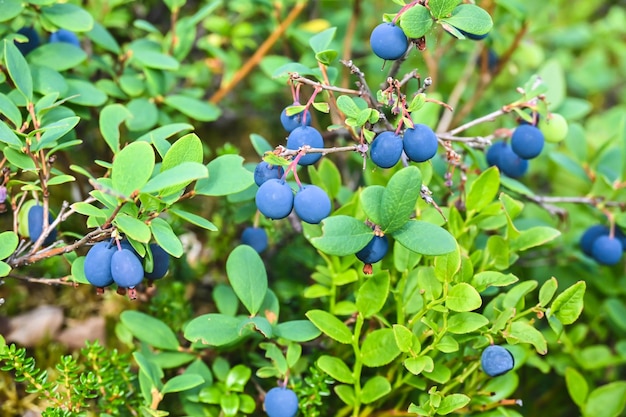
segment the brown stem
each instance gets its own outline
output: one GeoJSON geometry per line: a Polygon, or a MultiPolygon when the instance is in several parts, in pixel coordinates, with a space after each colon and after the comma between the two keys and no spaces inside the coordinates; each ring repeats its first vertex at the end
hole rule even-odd
{"type": "Polygon", "coordinates": [[[334,86],[323,83],[317,82],[301,76],[297,73],[290,73],[290,77],[291,81],[308,85],[324,90],[332,91],[341,93],[355,95],[360,96],[364,93],[362,91],[334,86]]]}

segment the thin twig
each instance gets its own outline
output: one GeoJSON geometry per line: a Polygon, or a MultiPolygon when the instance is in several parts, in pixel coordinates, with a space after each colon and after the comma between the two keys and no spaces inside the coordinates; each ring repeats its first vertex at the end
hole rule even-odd
{"type": "Polygon", "coordinates": [[[39,283],[49,285],[55,285],[76,286],[77,284],[71,280],[71,275],[66,276],[57,278],[43,278],[24,276],[10,274],[6,277],[25,281],[31,283],[39,283]]]}
{"type": "Polygon", "coordinates": [[[300,76],[299,74],[294,72],[295,73],[290,73],[290,78],[293,82],[297,82],[315,87],[320,89],[342,93],[360,96],[363,94],[363,91],[339,87],[318,82],[312,80],[305,77],[300,76]]]}

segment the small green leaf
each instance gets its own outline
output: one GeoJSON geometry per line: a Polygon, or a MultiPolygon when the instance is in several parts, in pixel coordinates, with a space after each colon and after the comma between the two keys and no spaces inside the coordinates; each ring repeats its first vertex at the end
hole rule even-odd
{"type": "Polygon", "coordinates": [[[161,52],[159,43],[148,41],[144,39],[139,40],[135,41],[131,44],[130,48],[132,52],[132,59],[145,67],[170,71],[177,71],[180,65],[178,61],[174,58],[161,52]]]}
{"type": "Polygon", "coordinates": [[[155,162],[155,156],[152,146],[144,142],[133,142],[122,149],[114,158],[113,163],[111,176],[113,188],[120,193],[128,197],[136,191],[139,191],[149,180],[154,168],[155,162]]]}
{"type": "Polygon", "coordinates": [[[401,15],[400,26],[407,36],[411,38],[420,38],[426,34],[431,29],[433,22],[430,11],[422,5],[416,4],[401,15]]]}
{"type": "Polygon", "coordinates": [[[539,293],[539,304],[544,307],[551,301],[553,297],[556,292],[558,285],[556,278],[552,277],[545,282],[541,287],[539,293]]]}
{"type": "Polygon", "coordinates": [[[254,184],[254,174],[242,166],[244,159],[238,155],[229,154],[220,156],[211,161],[207,166],[209,173],[209,177],[196,182],[195,190],[197,194],[213,196],[220,196],[234,194],[244,190],[254,184]]]}
{"type": "Polygon", "coordinates": [[[150,228],[156,241],[166,252],[175,257],[180,257],[184,252],[182,244],[180,240],[173,231],[168,222],[161,218],[156,218],[150,221],[150,228]]]}
{"type": "Polygon", "coordinates": [[[511,250],[516,251],[523,251],[538,246],[542,245],[555,239],[562,234],[560,231],[551,227],[541,226],[537,226],[526,230],[521,231],[521,234],[511,242],[511,250]]]}
{"type": "Polygon", "coordinates": [[[337,98],[337,106],[342,113],[347,117],[352,118],[356,118],[361,110],[354,101],[352,97],[344,95],[342,95],[337,98]]]}
{"type": "Polygon", "coordinates": [[[391,385],[387,379],[382,376],[378,375],[367,380],[363,386],[361,393],[363,400],[363,404],[370,404],[376,401],[390,393],[392,389],[391,385]]]}
{"type": "Polygon", "coordinates": [[[448,326],[447,330],[451,333],[456,334],[465,334],[473,332],[489,324],[489,320],[484,316],[480,314],[472,312],[462,312],[450,316],[448,319],[448,326]]]}
{"type": "Polygon", "coordinates": [[[19,109],[16,105],[7,95],[0,93],[0,114],[4,115],[16,128],[20,128],[22,123],[22,117],[21,113],[19,109]]]}
{"type": "Polygon", "coordinates": [[[442,415],[446,415],[466,406],[470,402],[471,398],[463,394],[452,394],[444,397],[437,409],[437,414],[442,415]]]}
{"type": "Polygon", "coordinates": [[[313,50],[316,54],[321,52],[327,50],[331,43],[335,35],[336,31],[336,27],[331,27],[313,36],[309,40],[309,44],[313,50]]]}
{"type": "Polygon", "coordinates": [[[368,219],[375,224],[380,225],[382,224],[381,205],[385,191],[385,187],[380,185],[372,185],[363,189],[359,197],[361,207],[367,216],[368,219]]]}
{"type": "Polygon", "coordinates": [[[449,289],[445,304],[446,307],[453,311],[460,312],[465,312],[477,309],[482,305],[482,300],[479,293],[470,285],[466,283],[460,283],[453,286],[449,289]]]}
{"type": "Polygon", "coordinates": [[[505,337],[508,343],[512,344],[523,343],[528,343],[533,345],[539,354],[544,355],[547,353],[547,343],[545,338],[541,332],[526,322],[516,321],[511,324],[509,331],[505,333],[505,337]]]}
{"type": "Polygon", "coordinates": [[[120,137],[119,126],[130,116],[130,112],[121,104],[111,104],[104,107],[100,113],[99,124],[100,132],[111,150],[115,153],[119,152],[120,148],[120,137]]]}
{"type": "Polygon", "coordinates": [[[159,193],[159,195],[170,195],[172,190],[183,191],[188,184],[195,180],[208,177],[208,169],[202,164],[194,162],[184,162],[176,166],[160,173],[150,179],[146,185],[140,191],[147,193],[159,193]]]}
{"type": "Polygon", "coordinates": [[[388,364],[396,358],[401,353],[396,343],[393,330],[387,328],[385,329],[379,329],[368,333],[362,345],[361,350],[363,365],[370,367],[379,367],[388,364]]]}
{"type": "Polygon", "coordinates": [[[616,417],[620,415],[626,406],[626,381],[618,381],[606,384],[595,389],[590,393],[586,403],[583,408],[583,417],[616,417]]]}
{"type": "Polygon", "coordinates": [[[312,340],[316,338],[321,334],[320,330],[316,327],[308,320],[294,320],[280,323],[276,326],[274,332],[276,336],[295,342],[304,342],[312,340]]]}
{"type": "Polygon", "coordinates": [[[0,233],[0,260],[3,260],[7,258],[14,252],[18,245],[19,239],[17,235],[14,232],[7,231],[0,233]]]}
{"type": "Polygon", "coordinates": [[[151,237],[151,232],[150,227],[140,220],[123,213],[119,213],[115,218],[113,222],[119,229],[131,238],[139,242],[148,243],[151,237]]]}
{"type": "Polygon", "coordinates": [[[8,275],[12,269],[10,265],[9,265],[4,262],[0,262],[0,277],[3,277],[8,275]]]}
{"type": "Polygon", "coordinates": [[[0,16],[0,22],[3,22],[11,20],[19,15],[22,11],[23,5],[21,0],[4,0],[0,3],[2,8],[2,13],[0,16]]]}
{"type": "Polygon", "coordinates": [[[390,276],[388,271],[384,271],[376,274],[367,279],[363,285],[359,289],[356,295],[356,305],[359,312],[367,319],[381,310],[385,303],[389,294],[390,276]]]}
{"type": "Polygon", "coordinates": [[[523,302],[526,295],[535,290],[538,285],[537,281],[533,280],[527,280],[519,283],[509,290],[506,294],[502,302],[503,307],[508,308],[514,308],[518,307],[518,303],[522,307],[524,306],[523,302]]]}
{"type": "Polygon", "coordinates": [[[105,93],[100,90],[92,83],[81,79],[66,79],[68,85],[68,89],[66,96],[71,98],[67,100],[71,103],[84,106],[96,107],[101,106],[107,101],[108,97],[105,93]]]}
{"type": "Polygon", "coordinates": [[[251,247],[247,245],[240,245],[235,248],[228,257],[226,264],[226,271],[232,287],[239,299],[251,315],[256,315],[266,295],[267,287],[267,276],[263,262],[257,252],[251,247]]]}
{"type": "Polygon", "coordinates": [[[431,12],[436,19],[440,19],[449,15],[453,12],[459,3],[459,0],[430,0],[428,4],[429,8],[430,8],[431,12]]]}
{"type": "Polygon", "coordinates": [[[57,121],[43,127],[42,129],[43,133],[40,138],[39,142],[35,142],[31,147],[32,152],[36,152],[42,149],[48,148],[53,146],[56,140],[60,138],[72,130],[79,122],[80,118],[76,116],[72,116],[57,121]]]}
{"type": "Polygon", "coordinates": [[[19,137],[15,134],[13,130],[8,127],[4,121],[0,120],[0,142],[2,142],[12,146],[16,148],[21,149],[23,145],[19,137]]]}
{"type": "Polygon", "coordinates": [[[346,256],[357,252],[367,245],[374,235],[372,229],[363,222],[350,216],[340,215],[326,218],[322,222],[322,236],[313,238],[311,240],[312,245],[317,249],[327,254],[341,256],[346,256]]]}
{"type": "Polygon", "coordinates": [[[492,19],[488,12],[481,8],[473,4],[462,4],[454,8],[450,17],[443,18],[442,21],[451,25],[455,28],[474,35],[483,35],[488,33],[491,29],[493,25],[492,19]]]}
{"type": "Polygon", "coordinates": [[[325,355],[319,357],[316,363],[319,368],[326,373],[336,380],[348,384],[354,384],[354,377],[352,372],[345,363],[342,359],[336,357],[325,355]]]}
{"type": "Polygon", "coordinates": [[[229,370],[225,380],[225,384],[228,389],[232,391],[239,392],[243,392],[245,386],[250,379],[252,372],[250,368],[242,364],[238,364],[229,370]]]}
{"type": "Polygon", "coordinates": [[[19,50],[18,50],[13,41],[5,40],[4,41],[4,60],[9,75],[15,86],[24,96],[28,102],[32,101],[33,95],[33,81],[30,69],[26,60],[19,50]]]}
{"type": "Polygon", "coordinates": [[[158,121],[159,113],[155,103],[145,98],[134,98],[127,103],[126,107],[131,115],[125,120],[128,131],[145,131],[155,126],[158,121]]]}
{"type": "Polygon", "coordinates": [[[208,122],[216,120],[221,114],[221,110],[215,104],[197,99],[192,97],[181,95],[170,95],[165,97],[164,102],[167,105],[177,110],[191,118],[199,121],[208,122]]]}
{"type": "Polygon", "coordinates": [[[581,313],[583,308],[583,301],[586,288],[586,284],[585,281],[578,281],[577,283],[568,288],[560,294],[557,297],[552,303],[551,308],[548,312],[548,317],[553,315],[557,317],[562,324],[567,325],[574,323],[577,320],[581,313]]]}
{"type": "Polygon", "coordinates": [[[311,310],[306,313],[307,318],[320,330],[329,337],[343,344],[350,344],[352,340],[352,333],[346,324],[333,315],[323,310],[311,310]]]}
{"type": "Polygon", "coordinates": [[[499,190],[500,179],[499,170],[494,166],[483,172],[476,180],[471,183],[467,197],[466,206],[467,210],[471,210],[479,212],[493,201],[496,197],[499,190]]]}
{"type": "Polygon", "coordinates": [[[434,368],[434,364],[432,358],[428,356],[421,356],[419,357],[413,357],[406,359],[403,363],[404,367],[410,372],[415,375],[418,375],[424,371],[427,372],[431,372],[434,368]]]}
{"type": "Polygon", "coordinates": [[[94,22],[92,29],[86,33],[87,37],[91,40],[96,44],[107,50],[116,54],[120,54],[120,49],[119,45],[116,40],[111,34],[103,25],[98,22],[94,22]]]}
{"type": "Polygon", "coordinates": [[[56,3],[49,6],[45,6],[41,8],[42,15],[55,25],[61,28],[76,32],[84,32],[92,29],[94,22],[93,17],[86,11],[80,7],[69,3],[56,3]]]}
{"type": "Polygon", "coordinates": [[[583,375],[579,373],[576,369],[568,366],[565,370],[565,380],[568,391],[570,395],[575,404],[582,408],[584,407],[586,402],[589,390],[589,387],[587,382],[583,375]]]}
{"type": "Polygon", "coordinates": [[[409,220],[398,230],[392,233],[393,238],[402,245],[408,249],[424,255],[442,255],[453,251],[457,248],[457,243],[452,235],[444,229],[434,224],[425,221],[415,220],[409,220]]]}
{"type": "Polygon", "coordinates": [[[401,352],[409,352],[413,344],[414,335],[407,327],[398,324],[394,324],[392,328],[396,342],[398,347],[401,352]]]}
{"type": "Polygon", "coordinates": [[[138,311],[128,310],[123,312],[120,316],[122,322],[136,338],[158,349],[162,349],[176,351],[179,347],[178,339],[175,334],[164,322],[144,313],[138,311]]]}
{"type": "Polygon", "coordinates": [[[504,274],[500,272],[494,271],[483,271],[475,275],[472,279],[471,284],[475,287],[477,291],[481,292],[485,290],[490,286],[501,287],[507,286],[514,283],[519,279],[512,274],[504,274]]]}
{"type": "Polygon", "coordinates": [[[184,329],[184,337],[191,342],[199,342],[206,345],[217,346],[221,346],[226,345],[235,341],[241,337],[239,333],[239,325],[242,319],[221,314],[210,313],[196,317],[187,324],[184,329]]]}
{"type": "Polygon", "coordinates": [[[392,176],[384,190],[380,211],[381,221],[380,227],[387,233],[393,233],[402,228],[408,220],[415,207],[418,197],[419,199],[422,182],[421,173],[416,166],[409,166],[397,172],[392,176]]]}
{"type": "Polygon", "coordinates": [[[168,393],[179,392],[188,390],[198,386],[204,383],[204,379],[199,375],[195,374],[190,374],[186,373],[184,374],[175,376],[170,379],[166,382],[161,390],[161,394],[164,395],[168,393]]]}
{"type": "Polygon", "coordinates": [[[170,208],[168,212],[177,216],[186,221],[195,225],[211,231],[217,231],[218,229],[213,223],[206,219],[193,213],[178,209],[170,208]]]}
{"type": "Polygon", "coordinates": [[[28,54],[28,61],[32,64],[53,69],[60,72],[65,71],[78,66],[87,59],[87,53],[80,48],[72,44],[64,42],[54,42],[45,44],[38,47],[28,54]]]}

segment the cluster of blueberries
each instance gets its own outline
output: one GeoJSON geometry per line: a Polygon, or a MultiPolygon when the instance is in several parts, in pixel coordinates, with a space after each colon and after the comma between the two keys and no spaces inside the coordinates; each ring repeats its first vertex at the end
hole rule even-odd
{"type": "MultiPolygon", "coordinates": [[[[17,31],[17,33],[24,36],[28,39],[27,42],[14,42],[20,52],[25,56],[26,55],[38,47],[41,43],[40,37],[37,31],[32,27],[23,27],[17,31]]],[[[80,47],[80,41],[78,37],[74,32],[64,29],[60,29],[55,32],[51,33],[48,42],[51,43],[57,43],[62,42],[71,44],[77,47],[80,47]]]]}
{"type": "Polygon", "coordinates": [[[391,131],[385,131],[378,134],[371,143],[370,156],[373,162],[378,166],[382,168],[392,168],[400,159],[403,151],[411,161],[418,162],[424,162],[433,158],[437,152],[438,144],[437,136],[429,126],[422,124],[414,124],[413,128],[407,128],[401,136],[391,131]]]}
{"type": "Polygon", "coordinates": [[[591,257],[597,262],[604,265],[614,265],[618,263],[622,257],[623,253],[626,249],[626,235],[620,228],[615,227],[613,236],[611,236],[609,227],[602,225],[595,225],[588,228],[581,237],[580,242],[581,249],[586,255],[591,257]]]}
{"type": "Polygon", "coordinates": [[[528,169],[529,164],[528,160],[535,158],[540,154],[544,146],[545,140],[544,135],[538,127],[532,124],[522,123],[516,127],[511,136],[510,145],[506,142],[496,142],[488,149],[486,155],[487,163],[491,166],[496,166],[504,174],[512,178],[518,178],[525,174],[528,169]]]}
{"type": "Polygon", "coordinates": [[[87,280],[97,288],[102,289],[115,283],[119,288],[128,289],[130,298],[135,298],[135,287],[145,278],[152,281],[163,278],[169,269],[170,261],[169,254],[156,243],[150,243],[149,248],[152,255],[153,267],[150,272],[146,271],[142,259],[127,240],[117,241],[113,239],[109,241],[103,241],[92,246],[87,254],[84,264],[84,273],[87,280]]]}

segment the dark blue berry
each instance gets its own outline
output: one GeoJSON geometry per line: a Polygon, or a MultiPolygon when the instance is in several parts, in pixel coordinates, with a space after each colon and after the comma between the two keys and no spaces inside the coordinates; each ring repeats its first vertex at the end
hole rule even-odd
{"type": "MultiPolygon", "coordinates": [[[[30,240],[34,242],[40,237],[43,231],[43,207],[40,205],[35,205],[30,208],[28,215],[28,231],[30,240]]],[[[46,246],[50,245],[56,240],[57,234],[56,229],[53,229],[48,235],[43,242],[43,245],[46,246]]],[[[54,220],[52,214],[48,212],[48,224],[50,225],[54,220]]]]}
{"type": "Polygon", "coordinates": [[[280,179],[284,172],[283,167],[275,165],[271,165],[264,161],[261,161],[256,167],[254,173],[254,177],[255,183],[259,186],[269,179],[280,179]]]}
{"type": "Polygon", "coordinates": [[[507,176],[511,178],[518,178],[524,175],[528,169],[529,164],[527,160],[521,158],[507,145],[500,153],[500,157],[497,165],[501,172],[507,176]]]}
{"type": "Polygon", "coordinates": [[[80,47],[80,42],[77,35],[73,32],[65,29],[59,29],[59,30],[51,34],[49,39],[49,43],[55,43],[62,42],[71,44],[75,46],[80,47]]]}
{"type": "Polygon", "coordinates": [[[412,161],[419,162],[423,162],[432,159],[437,152],[438,142],[437,137],[433,131],[429,126],[422,124],[415,124],[413,128],[409,128],[405,130],[403,140],[403,147],[406,154],[412,161]]]}
{"type": "Polygon", "coordinates": [[[330,213],[332,208],[330,199],[327,193],[319,187],[314,185],[307,185],[300,189],[295,196],[294,201],[294,209],[299,218],[303,221],[312,224],[317,224],[327,217],[330,213]]]}
{"type": "Polygon", "coordinates": [[[491,145],[488,149],[486,153],[486,159],[489,166],[499,166],[500,157],[502,153],[508,146],[505,142],[496,142],[491,145]]]}
{"type": "Polygon", "coordinates": [[[592,256],[592,249],[593,245],[597,238],[604,236],[608,236],[610,232],[609,228],[603,225],[595,225],[586,229],[580,239],[580,243],[581,249],[587,256],[592,256]]]}
{"type": "Polygon", "coordinates": [[[408,40],[401,28],[392,23],[382,23],[375,27],[370,36],[370,44],[373,51],[379,58],[386,60],[396,60],[402,57],[408,48],[408,40]]]}
{"type": "Polygon", "coordinates": [[[40,45],[40,38],[38,34],[33,27],[23,27],[16,32],[26,37],[29,40],[26,42],[14,42],[19,51],[25,56],[40,45]]]}
{"type": "Polygon", "coordinates": [[[109,286],[114,282],[111,272],[111,261],[113,254],[117,251],[116,247],[107,241],[108,242],[100,242],[93,246],[90,249],[86,256],[84,264],[84,271],[86,279],[95,287],[102,288],[109,286]]]}
{"type": "Polygon", "coordinates": [[[514,357],[506,348],[496,345],[490,345],[482,352],[481,359],[481,367],[486,374],[493,377],[501,375],[513,369],[514,365],[514,357]]]}
{"type": "Polygon", "coordinates": [[[298,399],[295,393],[289,389],[281,387],[274,387],[267,392],[264,401],[264,407],[268,417],[294,417],[298,411],[298,399]]]}
{"type": "Polygon", "coordinates": [[[241,236],[241,243],[247,245],[251,246],[257,253],[262,253],[267,248],[268,244],[268,239],[267,234],[264,228],[254,227],[246,227],[243,232],[241,236]]]}
{"type": "Polygon", "coordinates": [[[386,254],[388,250],[388,240],[387,236],[379,236],[375,235],[365,247],[356,253],[356,257],[364,263],[367,264],[372,264],[377,262],[381,260],[386,254]]]}
{"type": "Polygon", "coordinates": [[[598,263],[606,265],[614,265],[619,262],[622,256],[623,248],[620,240],[614,237],[606,236],[599,236],[594,242],[592,246],[592,256],[598,263]]]}
{"type": "Polygon", "coordinates": [[[378,166],[382,168],[389,168],[394,166],[399,160],[401,156],[403,148],[403,142],[401,137],[390,131],[385,131],[378,134],[370,146],[370,156],[373,162],[378,166]]]}
{"type": "Polygon", "coordinates": [[[155,243],[150,243],[150,249],[152,254],[153,268],[152,272],[145,273],[145,277],[151,280],[161,279],[165,276],[169,268],[170,264],[170,255],[161,247],[155,243]]]}
{"type": "Polygon", "coordinates": [[[115,250],[115,252],[111,258],[111,274],[116,284],[122,288],[133,288],[141,282],[144,276],[144,270],[140,260],[134,253],[127,249],[115,250]]]}
{"type": "Polygon", "coordinates": [[[256,193],[255,200],[257,207],[262,214],[271,219],[281,219],[289,215],[293,207],[294,199],[293,193],[290,187],[285,181],[277,179],[270,179],[261,185],[256,193]]]}
{"type": "MultiPolygon", "coordinates": [[[[280,120],[282,125],[287,132],[291,132],[298,127],[305,125],[306,126],[310,126],[311,122],[311,116],[310,111],[307,111],[303,121],[303,111],[289,116],[287,115],[287,111],[288,107],[281,112],[280,116],[280,120]]],[[[299,103],[294,103],[294,106],[299,105],[299,103]]]]}
{"type": "MultiPolygon", "coordinates": [[[[300,126],[291,131],[287,139],[287,148],[289,149],[296,150],[306,145],[307,145],[313,148],[323,148],[324,144],[323,138],[319,131],[312,127],[308,126],[300,126]]],[[[317,162],[321,158],[322,154],[320,153],[309,153],[300,158],[299,165],[311,165],[317,162]]]]}
{"type": "Polygon", "coordinates": [[[524,124],[518,126],[513,133],[511,139],[511,148],[521,159],[531,159],[536,157],[541,153],[545,141],[543,133],[536,127],[528,124],[524,124]]]}

